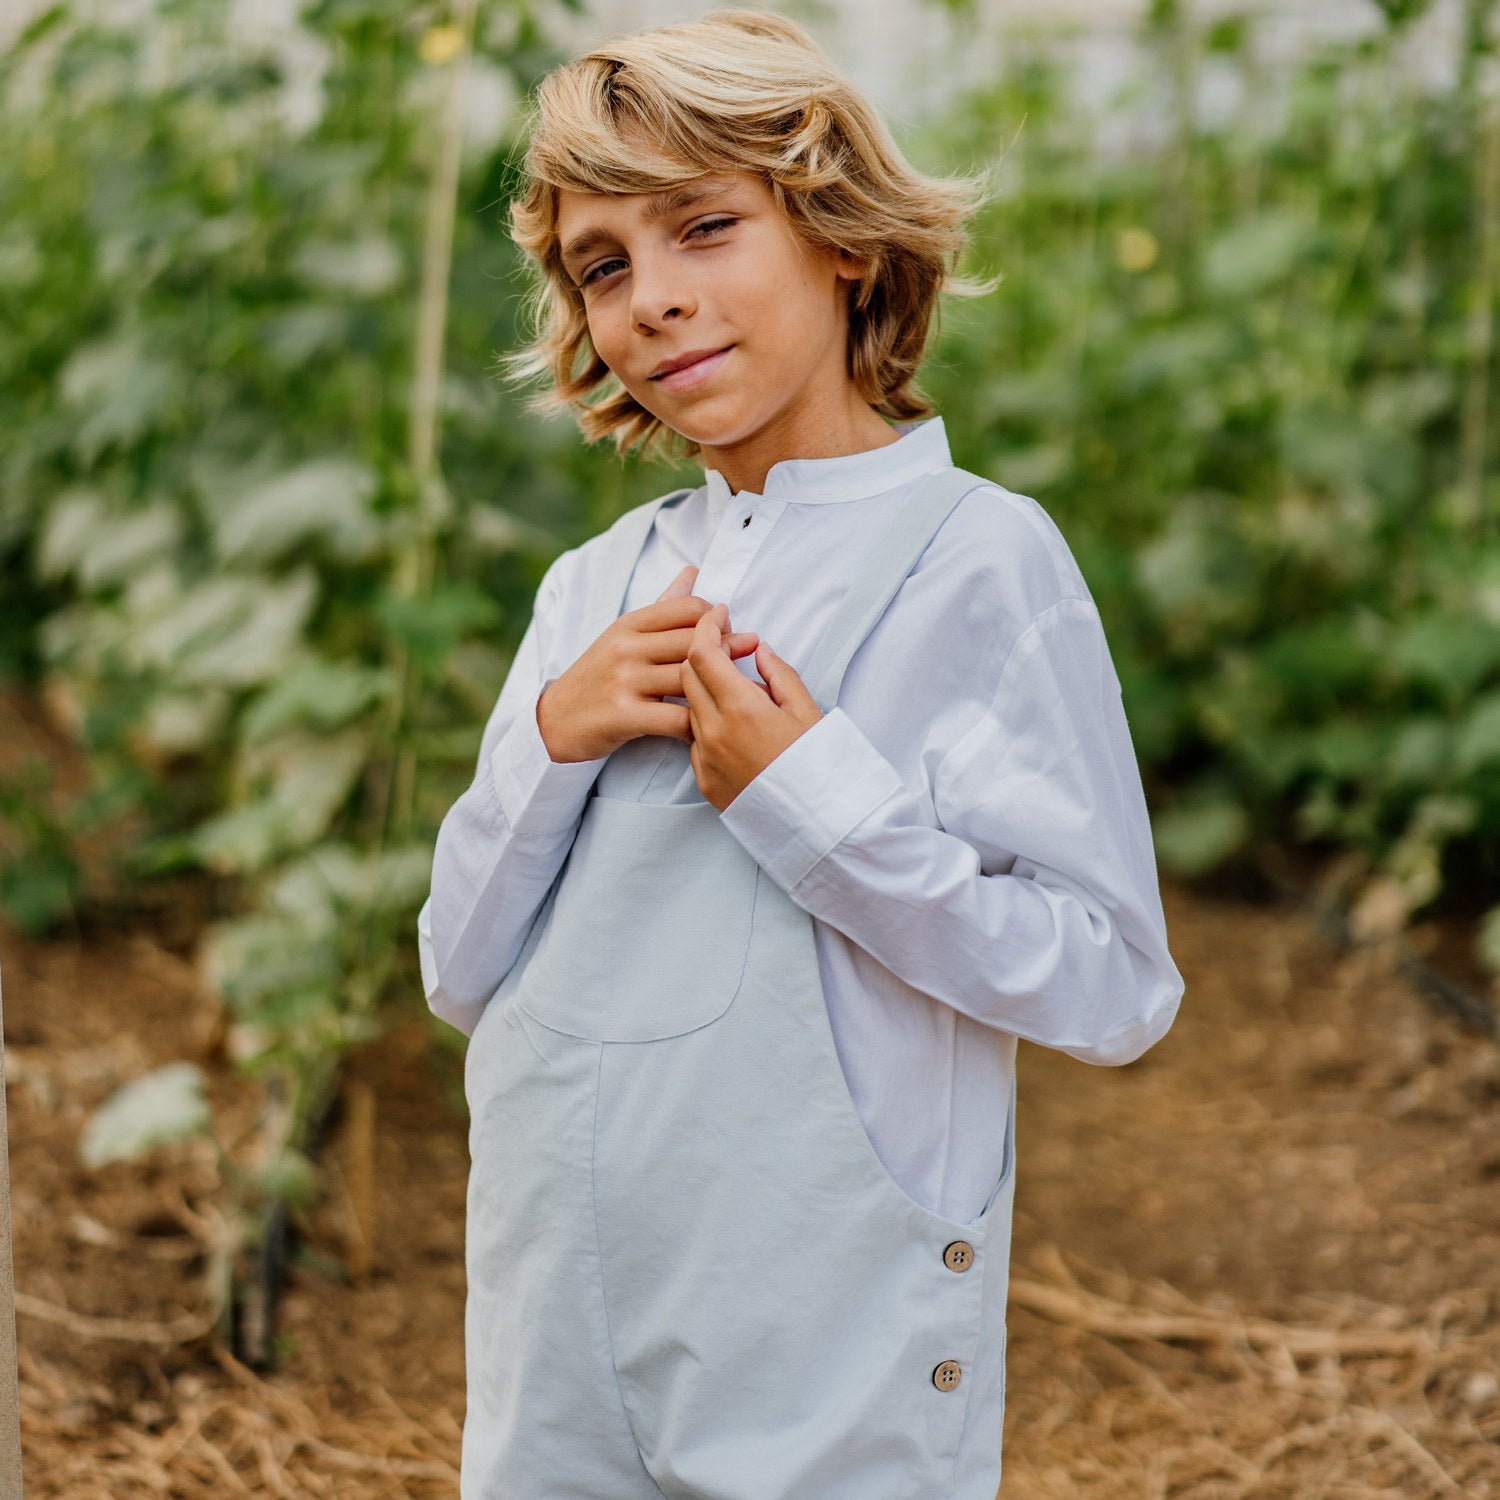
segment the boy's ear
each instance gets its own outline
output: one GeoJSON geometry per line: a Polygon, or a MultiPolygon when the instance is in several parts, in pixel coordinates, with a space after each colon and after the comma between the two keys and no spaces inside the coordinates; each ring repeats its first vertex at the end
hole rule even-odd
{"type": "Polygon", "coordinates": [[[869,259],[856,256],[851,252],[841,248],[837,252],[837,275],[853,280],[862,279],[869,272],[869,259]]]}

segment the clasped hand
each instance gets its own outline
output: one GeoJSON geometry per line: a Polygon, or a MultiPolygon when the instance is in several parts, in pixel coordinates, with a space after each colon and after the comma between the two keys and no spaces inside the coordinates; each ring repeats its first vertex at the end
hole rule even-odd
{"type": "MultiPolygon", "coordinates": [[[[721,811],[782,751],[824,715],[797,672],[759,639],[753,656],[763,683],[753,682],[732,664],[728,607],[720,602],[698,618],[682,668],[682,694],[687,700],[691,733],[690,758],[698,785],[705,799],[721,811]]],[[[686,568],[673,585],[687,591],[686,568]]]]}
{"type": "Polygon", "coordinates": [[[730,632],[727,605],[711,605],[689,593],[698,569],[685,566],[656,602],[618,617],[565,672],[539,693],[535,710],[538,728],[551,760],[561,763],[604,757],[631,738],[652,733],[688,740],[694,774],[704,798],[722,811],[760,771],[823,715],[797,673],[752,632],[730,632]],[[753,651],[763,682],[756,683],[734,667],[734,660],[753,651]],[[686,699],[686,706],[667,701],[674,696],[686,699]]]}

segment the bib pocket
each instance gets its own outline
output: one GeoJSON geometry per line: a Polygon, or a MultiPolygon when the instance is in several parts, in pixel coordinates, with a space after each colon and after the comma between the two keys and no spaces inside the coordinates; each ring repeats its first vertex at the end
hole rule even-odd
{"type": "Polygon", "coordinates": [[[708,801],[653,804],[596,795],[589,798],[572,846],[559,874],[534,950],[519,977],[514,1002],[537,1022],[563,1034],[600,1042],[650,1042],[680,1035],[714,1022],[728,1010],[739,989],[749,950],[759,866],[719,824],[718,810],[708,801]]]}

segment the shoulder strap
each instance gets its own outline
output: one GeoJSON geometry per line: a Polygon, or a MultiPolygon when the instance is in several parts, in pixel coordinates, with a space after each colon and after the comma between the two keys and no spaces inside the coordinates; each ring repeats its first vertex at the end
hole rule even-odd
{"type": "Polygon", "coordinates": [[[825,714],[835,706],[848,663],[881,616],[944,521],[966,493],[989,483],[958,467],[947,467],[927,475],[870,549],[845,596],[835,608],[800,675],[825,714]]]}
{"type": "Polygon", "coordinates": [[[669,492],[632,509],[617,519],[603,534],[606,553],[600,572],[607,584],[588,602],[579,634],[580,650],[586,649],[623,611],[636,564],[660,508],[692,492],[690,486],[669,492]]]}

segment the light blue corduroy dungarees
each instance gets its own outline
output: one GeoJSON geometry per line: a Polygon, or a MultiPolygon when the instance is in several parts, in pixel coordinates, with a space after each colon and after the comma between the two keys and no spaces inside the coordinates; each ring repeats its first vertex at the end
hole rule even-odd
{"type": "MultiPolygon", "coordinates": [[[[467,1410],[462,1444],[461,1500],[994,1500],[998,1488],[1005,1380],[1005,1319],[1014,1190],[1015,1085],[996,1186],[979,1217],[963,1223],[920,1206],[895,1182],[873,1149],[848,1090],[826,1011],[811,917],[758,868],[697,788],[685,741],[667,741],[684,768],[668,802],[629,797],[589,795],[572,847],[513,966],[482,1013],[465,1060],[472,1163],[467,1204],[467,1410]]],[[[825,713],[835,704],[846,666],[958,499],[982,480],[949,467],[927,478],[873,547],[800,674],[825,713]]],[[[610,587],[582,636],[587,645],[617,616],[656,510],[677,492],[627,513],[608,532],[610,587]]]]}

